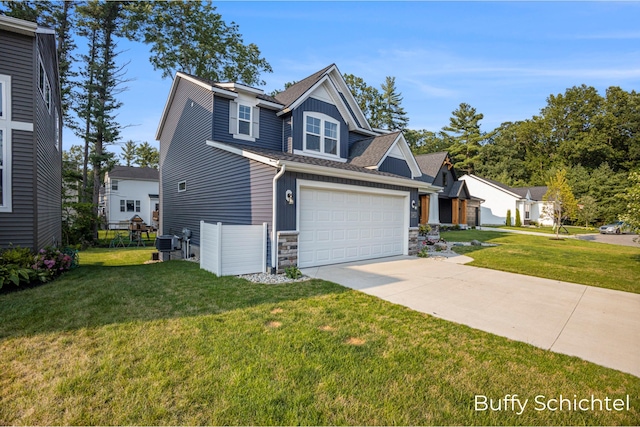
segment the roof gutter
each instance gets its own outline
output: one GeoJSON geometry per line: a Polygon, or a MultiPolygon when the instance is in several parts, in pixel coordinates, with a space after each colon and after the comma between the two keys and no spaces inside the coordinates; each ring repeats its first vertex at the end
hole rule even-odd
{"type": "Polygon", "coordinates": [[[271,266],[274,271],[277,271],[277,235],[276,231],[277,211],[277,182],[280,177],[285,173],[286,169],[286,165],[282,165],[278,173],[274,176],[272,184],[272,216],[271,239],[271,266]]]}
{"type": "Polygon", "coordinates": [[[286,165],[289,172],[299,172],[314,173],[319,175],[346,178],[363,181],[372,182],[383,184],[395,185],[405,187],[416,188],[421,191],[432,193],[440,192],[443,189],[418,180],[412,180],[407,178],[395,177],[384,175],[377,175],[356,171],[341,169],[337,169],[329,167],[293,162],[285,160],[279,160],[277,164],[286,165]]]}

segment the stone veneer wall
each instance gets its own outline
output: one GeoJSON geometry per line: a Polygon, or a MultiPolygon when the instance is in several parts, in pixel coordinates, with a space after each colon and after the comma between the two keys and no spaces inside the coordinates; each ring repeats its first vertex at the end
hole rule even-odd
{"type": "Polygon", "coordinates": [[[298,256],[298,236],[299,232],[295,231],[281,231],[277,233],[277,264],[276,273],[283,273],[285,269],[290,266],[297,266],[298,256]]]}
{"type": "Polygon", "coordinates": [[[416,256],[419,250],[418,239],[419,228],[417,227],[410,227],[409,230],[409,234],[408,255],[410,256],[416,256]]]}

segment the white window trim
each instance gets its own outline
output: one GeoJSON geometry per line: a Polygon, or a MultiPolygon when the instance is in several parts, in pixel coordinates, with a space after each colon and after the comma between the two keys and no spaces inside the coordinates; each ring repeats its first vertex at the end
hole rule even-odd
{"type": "Polygon", "coordinates": [[[12,212],[11,177],[11,151],[10,134],[9,129],[3,126],[0,126],[0,130],[2,134],[2,145],[0,149],[3,161],[0,171],[2,186],[2,199],[0,199],[0,213],[8,213],[12,212]]]}
{"type": "Polygon", "coordinates": [[[55,113],[54,117],[55,121],[55,145],[57,150],[60,151],[61,147],[61,136],[60,121],[60,117],[59,112],[57,107],[55,107],[55,113]]]}
{"type": "Polygon", "coordinates": [[[4,78],[0,77],[0,86],[2,89],[0,92],[0,103],[2,115],[0,115],[0,120],[8,120],[7,117],[7,96],[6,94],[8,85],[4,78]]]}
{"type": "Polygon", "coordinates": [[[321,113],[313,112],[304,112],[303,117],[303,147],[302,151],[298,150],[294,150],[294,154],[301,154],[313,157],[345,162],[347,160],[341,158],[340,155],[342,142],[340,136],[341,135],[340,122],[332,117],[321,113]],[[311,150],[307,150],[306,146],[307,144],[307,131],[306,129],[308,116],[321,120],[320,129],[320,151],[311,150]],[[324,152],[325,140],[324,130],[326,121],[337,125],[337,142],[336,153],[335,155],[324,152]]]}
{"type": "Polygon", "coordinates": [[[235,140],[236,139],[251,142],[255,142],[259,137],[259,125],[260,113],[258,105],[257,107],[258,100],[245,97],[242,95],[229,103],[229,120],[230,118],[229,132],[235,140]],[[239,133],[240,115],[240,106],[242,105],[250,108],[250,122],[249,135],[239,133]]]}
{"type": "Polygon", "coordinates": [[[38,58],[38,78],[37,85],[43,99],[48,112],[51,113],[51,104],[52,106],[51,97],[51,88],[48,75],[44,66],[44,64],[40,56],[38,58]],[[40,90],[40,76],[42,73],[44,76],[44,87],[40,90]]]}
{"type": "Polygon", "coordinates": [[[185,192],[187,188],[186,187],[186,180],[185,180],[178,182],[178,192],[185,192]],[[184,189],[181,189],[182,184],[184,184],[184,189]]]}

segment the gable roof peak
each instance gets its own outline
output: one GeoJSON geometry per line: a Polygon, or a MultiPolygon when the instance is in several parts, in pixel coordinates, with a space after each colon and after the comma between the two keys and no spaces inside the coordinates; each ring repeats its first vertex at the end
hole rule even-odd
{"type": "Polygon", "coordinates": [[[275,95],[275,99],[287,108],[315,84],[327,73],[333,68],[337,68],[335,63],[333,63],[328,66],[307,77],[300,81],[293,84],[283,91],[275,95]]]}

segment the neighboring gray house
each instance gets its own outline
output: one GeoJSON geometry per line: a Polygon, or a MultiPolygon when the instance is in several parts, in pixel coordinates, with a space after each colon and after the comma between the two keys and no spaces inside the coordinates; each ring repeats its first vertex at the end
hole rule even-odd
{"type": "Polygon", "coordinates": [[[480,204],[484,201],[480,198],[472,197],[464,181],[459,180],[450,156],[448,152],[438,152],[436,153],[418,155],[415,157],[422,172],[421,180],[443,188],[436,198],[431,198],[427,195],[421,196],[420,205],[420,223],[435,223],[465,226],[481,226],[480,204]],[[428,221],[423,221],[423,218],[428,218],[428,221]]]}
{"type": "Polygon", "coordinates": [[[349,90],[338,68],[331,64],[273,97],[266,95],[262,90],[236,83],[216,83],[183,73],[175,76],[156,136],[160,143],[160,234],[180,234],[183,227],[192,230],[191,248],[197,253],[200,244],[199,221],[233,224],[268,224],[268,268],[280,270],[290,264],[306,267],[412,253],[416,253],[419,195],[436,194],[441,188],[418,179],[422,173],[401,132],[381,133],[372,129],[349,90]],[[297,253],[293,256],[281,254],[285,246],[297,253]]]}
{"type": "Polygon", "coordinates": [[[12,245],[36,249],[61,242],[61,179],[62,149],[61,133],[62,123],[59,81],[55,35],[52,30],[39,27],[34,23],[0,15],[0,248],[12,245]]]}

